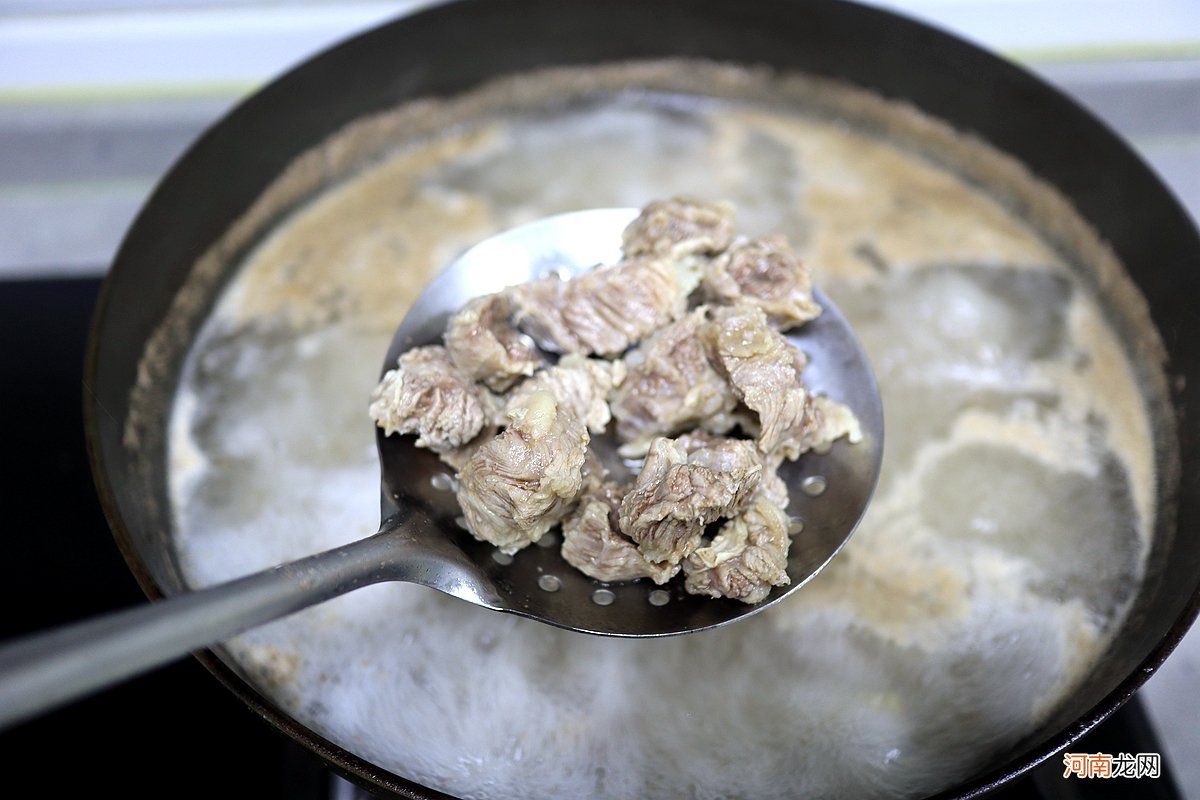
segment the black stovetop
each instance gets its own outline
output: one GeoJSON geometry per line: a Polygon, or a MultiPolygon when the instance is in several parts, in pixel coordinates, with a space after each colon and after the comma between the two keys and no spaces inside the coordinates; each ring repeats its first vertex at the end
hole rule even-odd
{"type": "MultiPolygon", "coordinates": [[[[81,421],[83,353],[99,279],[0,282],[0,443],[6,468],[0,515],[7,538],[0,568],[0,640],[145,601],[118,552],[98,506],[86,458],[81,421]]],[[[125,799],[192,796],[307,799],[329,797],[332,777],[319,760],[261,721],[193,659],[187,659],[0,734],[0,764],[7,768],[10,787],[18,770],[49,796],[93,795],[108,789],[125,799]]],[[[1171,779],[1065,781],[1061,759],[1053,758],[1023,780],[989,796],[1002,800],[1026,798],[1180,798],[1171,779]]],[[[1140,703],[1133,700],[1071,749],[1077,752],[1162,752],[1140,703]]]]}

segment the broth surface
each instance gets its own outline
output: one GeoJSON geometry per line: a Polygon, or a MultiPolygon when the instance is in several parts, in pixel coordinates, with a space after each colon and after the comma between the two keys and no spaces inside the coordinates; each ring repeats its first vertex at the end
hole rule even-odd
{"type": "MultiPolygon", "coordinates": [[[[260,689],[301,722],[346,749],[423,784],[463,797],[906,797],[936,791],[975,773],[1037,725],[1092,667],[1129,605],[1147,553],[1155,489],[1150,425],[1131,364],[1092,290],[1087,265],[1000,193],[950,167],[938,152],[855,118],[855,91],[844,116],[828,113],[827,98],[811,107],[699,97],[685,92],[568,90],[535,76],[506,113],[471,111],[440,136],[404,142],[292,212],[244,259],[189,356],[171,423],[171,490],[179,562],[192,586],[208,585],[368,535],[377,530],[379,479],[367,402],[393,331],[426,281],[461,250],[496,231],[548,214],[588,207],[631,206],[677,194],[735,201],[744,233],[784,232],[859,333],[880,379],[886,414],[885,463],[876,499],[844,552],[794,598],[746,621],[694,636],[650,641],[600,640],[501,615],[410,585],[373,586],[238,637],[227,651],[260,689]]],[[[976,141],[966,151],[1004,161],[976,141]]]]}

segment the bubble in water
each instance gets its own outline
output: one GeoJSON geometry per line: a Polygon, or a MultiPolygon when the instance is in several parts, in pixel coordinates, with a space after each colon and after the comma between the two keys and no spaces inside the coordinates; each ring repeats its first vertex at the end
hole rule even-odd
{"type": "Polygon", "coordinates": [[[505,566],[510,565],[513,561],[513,556],[502,552],[498,550],[492,552],[491,557],[497,563],[505,566]]]}
{"type": "Polygon", "coordinates": [[[546,533],[536,541],[537,546],[546,549],[554,547],[558,542],[558,538],[556,534],[552,533],[546,533]]]}
{"type": "Polygon", "coordinates": [[[553,575],[546,574],[538,578],[538,587],[547,592],[557,592],[561,587],[561,582],[559,578],[553,575]]]}
{"type": "Polygon", "coordinates": [[[804,528],[804,523],[803,519],[797,516],[793,516],[789,518],[788,533],[793,536],[802,532],[804,528]]]}
{"type": "Polygon", "coordinates": [[[664,606],[670,601],[670,594],[665,590],[657,589],[650,592],[648,599],[649,603],[654,606],[664,606]]]}
{"type": "Polygon", "coordinates": [[[450,475],[446,473],[436,473],[430,479],[430,484],[436,491],[451,491],[454,487],[454,482],[450,475]]]}

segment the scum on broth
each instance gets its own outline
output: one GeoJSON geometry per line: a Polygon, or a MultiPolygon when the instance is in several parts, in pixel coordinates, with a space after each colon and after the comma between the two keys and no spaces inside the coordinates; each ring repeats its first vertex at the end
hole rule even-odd
{"type": "MultiPolygon", "coordinates": [[[[973,773],[1035,726],[1091,667],[1128,607],[1147,551],[1154,494],[1150,426],[1129,362],[1085,285],[1041,230],[953,171],[879,134],[832,117],[654,92],[605,94],[603,100],[548,102],[570,82],[532,77],[511,114],[478,113],[441,137],[413,142],[330,189],[288,217],[248,256],[191,350],[170,423],[171,486],[178,558],[191,585],[202,586],[368,535],[378,522],[378,474],[366,401],[395,327],[430,276],[473,241],[522,221],[577,207],[636,206],[677,192],[736,201],[743,231],[785,231],[862,337],[883,389],[888,437],[879,494],[845,552],[793,600],[733,626],[689,637],[652,641],[602,640],[488,612],[413,585],[372,586],[230,641],[229,654],[286,712],[351,752],[441,791],[468,797],[909,797],[937,790],[973,773]]],[[[683,90],[705,77],[728,78],[740,92],[761,79],[702,65],[650,74],[683,90]]]]}

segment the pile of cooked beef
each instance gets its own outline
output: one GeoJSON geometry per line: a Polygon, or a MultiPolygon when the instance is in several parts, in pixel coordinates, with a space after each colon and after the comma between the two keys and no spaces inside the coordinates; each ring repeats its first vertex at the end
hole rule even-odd
{"type": "Polygon", "coordinates": [[[469,532],[512,555],[561,524],[563,559],[592,578],[606,583],[648,578],[661,585],[683,571],[687,592],[759,603],[776,586],[788,584],[788,490],[777,471],[782,462],[845,435],[854,440],[860,435],[853,415],[837,402],[810,394],[802,379],[806,358],[780,334],[821,314],[812,296],[811,276],[781,235],[748,240],[735,235],[732,206],[678,199],[650,203],[623,233],[622,261],[566,279],[550,276],[472,300],[450,319],[442,344],[406,351],[373,394],[369,414],[386,433],[417,434],[416,445],[430,449],[458,473],[457,495],[469,532]],[[632,484],[616,483],[593,451],[593,441],[611,428],[624,458],[644,460],[632,484]]]}

